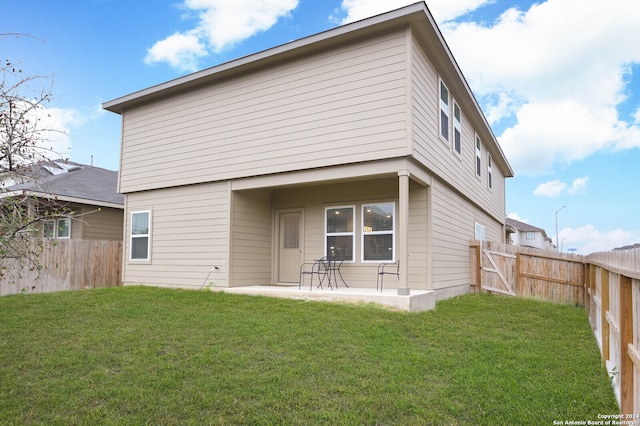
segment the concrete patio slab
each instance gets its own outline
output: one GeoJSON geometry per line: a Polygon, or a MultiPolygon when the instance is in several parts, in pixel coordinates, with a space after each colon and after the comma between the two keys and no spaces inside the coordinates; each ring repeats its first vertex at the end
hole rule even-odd
{"type": "Polygon", "coordinates": [[[295,299],[304,300],[349,303],[373,303],[392,309],[410,312],[418,312],[435,309],[436,299],[434,291],[425,290],[410,290],[410,295],[398,295],[397,289],[389,289],[381,292],[374,289],[364,288],[346,288],[342,287],[333,290],[326,288],[309,290],[308,288],[298,289],[298,286],[272,285],[268,286],[252,286],[228,287],[222,290],[227,293],[295,299]]]}

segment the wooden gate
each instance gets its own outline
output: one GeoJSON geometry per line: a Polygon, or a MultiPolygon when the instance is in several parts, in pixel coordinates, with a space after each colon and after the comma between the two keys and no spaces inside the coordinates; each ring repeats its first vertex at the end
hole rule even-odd
{"type": "Polygon", "coordinates": [[[488,291],[512,296],[516,296],[515,288],[516,256],[512,254],[500,252],[483,248],[481,257],[482,285],[482,289],[488,291]]]}
{"type": "Polygon", "coordinates": [[[471,245],[472,283],[476,290],[481,290],[513,296],[529,297],[565,303],[584,305],[585,301],[585,272],[584,258],[578,255],[553,252],[501,243],[472,241],[471,245]]]}

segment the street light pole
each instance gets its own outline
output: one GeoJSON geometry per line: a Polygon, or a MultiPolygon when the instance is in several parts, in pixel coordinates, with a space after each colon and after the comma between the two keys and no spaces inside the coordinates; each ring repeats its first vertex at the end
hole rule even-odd
{"type": "Polygon", "coordinates": [[[565,204],[564,206],[563,206],[555,212],[555,216],[556,234],[556,249],[559,250],[559,242],[558,223],[558,212],[567,207],[565,204]]]}

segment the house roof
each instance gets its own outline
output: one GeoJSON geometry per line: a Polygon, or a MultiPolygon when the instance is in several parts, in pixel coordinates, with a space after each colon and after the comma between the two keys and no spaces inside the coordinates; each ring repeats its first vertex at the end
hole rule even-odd
{"type": "Polygon", "coordinates": [[[546,232],[544,229],[533,226],[532,225],[509,218],[506,218],[506,225],[510,226],[521,232],[541,232],[546,238],[546,232]]]}
{"type": "Polygon", "coordinates": [[[54,161],[41,162],[31,166],[24,174],[24,182],[14,184],[7,187],[5,191],[25,191],[36,195],[41,194],[48,197],[55,197],[60,200],[107,207],[124,208],[124,195],[117,192],[117,186],[118,172],[83,164],[62,160],[54,161]]]}
{"type": "Polygon", "coordinates": [[[104,109],[121,114],[127,109],[175,94],[194,89],[259,69],[293,60],[301,56],[339,45],[343,45],[357,39],[374,35],[386,31],[409,26],[414,30],[418,38],[429,51],[430,58],[441,71],[455,77],[455,87],[464,95],[457,99],[473,123],[496,163],[501,169],[505,177],[513,177],[513,172],[469,86],[425,3],[421,1],[405,7],[319,33],[206,69],[108,101],[102,105],[104,109]]]}
{"type": "Polygon", "coordinates": [[[634,244],[622,246],[623,247],[617,247],[612,250],[613,251],[618,251],[631,250],[640,249],[640,243],[634,243],[634,244]]]}

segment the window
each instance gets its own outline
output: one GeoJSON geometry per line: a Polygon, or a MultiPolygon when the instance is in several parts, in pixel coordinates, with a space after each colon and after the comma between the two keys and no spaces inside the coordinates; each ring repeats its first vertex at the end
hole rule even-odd
{"type": "Polygon", "coordinates": [[[442,137],[448,141],[449,139],[449,92],[447,88],[441,80],[440,82],[440,133],[442,137]]]}
{"type": "Polygon", "coordinates": [[[394,218],[395,214],[395,203],[381,203],[377,204],[366,204],[362,206],[362,222],[363,226],[362,239],[362,258],[363,262],[372,261],[393,261],[395,257],[394,252],[395,222],[394,218]]]}
{"type": "Polygon", "coordinates": [[[476,135],[476,173],[478,177],[481,177],[481,141],[478,135],[476,135]]]}
{"type": "Polygon", "coordinates": [[[130,260],[149,260],[150,244],[150,211],[143,211],[141,212],[132,212],[131,219],[131,229],[130,260]]]}
{"type": "Polygon", "coordinates": [[[526,233],[526,239],[529,240],[534,240],[535,238],[535,232],[530,232],[530,231],[526,233]]]}
{"type": "Polygon", "coordinates": [[[461,112],[460,108],[454,100],[454,121],[453,119],[454,127],[454,135],[453,139],[454,149],[458,154],[461,154],[461,112]]]}
{"type": "Polygon", "coordinates": [[[330,257],[347,261],[354,261],[355,229],[354,225],[355,211],[355,206],[338,206],[336,207],[327,207],[325,210],[325,255],[330,257]]]}
{"type": "Polygon", "coordinates": [[[45,238],[58,239],[70,239],[71,221],[68,217],[63,219],[58,219],[45,221],[43,227],[43,234],[45,238]]]}
{"type": "Polygon", "coordinates": [[[476,240],[485,241],[485,227],[482,225],[478,223],[475,223],[475,238],[476,240]]]}
{"type": "Polygon", "coordinates": [[[488,186],[490,190],[492,187],[492,158],[490,154],[487,154],[487,162],[488,182],[488,186]]]}

